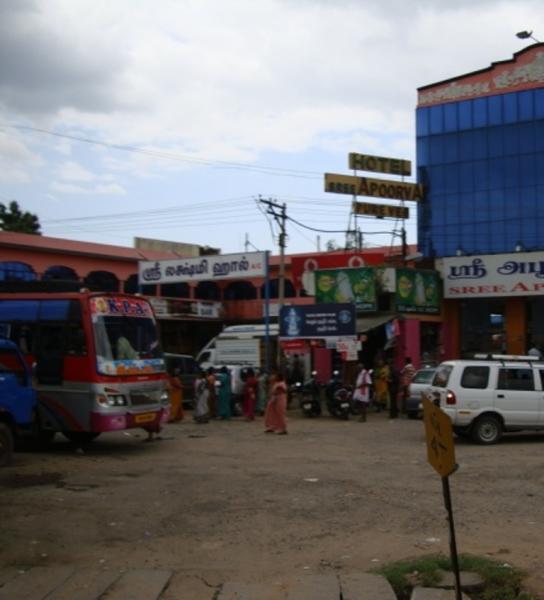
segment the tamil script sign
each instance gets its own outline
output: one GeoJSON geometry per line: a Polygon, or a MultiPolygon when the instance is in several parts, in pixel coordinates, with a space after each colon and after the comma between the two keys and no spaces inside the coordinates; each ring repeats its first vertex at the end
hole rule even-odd
{"type": "Polygon", "coordinates": [[[335,193],[363,196],[373,197],[385,199],[397,199],[417,202],[422,200],[424,196],[422,184],[407,183],[382,179],[373,179],[365,177],[350,176],[346,175],[325,173],[325,191],[335,193]]]}
{"type": "Polygon", "coordinates": [[[443,268],[444,298],[479,297],[494,297],[540,295],[544,295],[544,252],[533,252],[531,253],[517,253],[496,255],[463,256],[443,259],[443,268]]]}
{"type": "Polygon", "coordinates": [[[197,258],[154,261],[139,261],[139,284],[162,284],[182,282],[210,280],[237,279],[256,277],[264,277],[266,273],[266,252],[256,252],[255,253],[235,254],[202,256],[197,258]]]}
{"type": "Polygon", "coordinates": [[[282,306],[280,313],[280,338],[311,339],[344,336],[356,336],[356,314],[354,304],[334,304],[288,306],[282,306]]]}

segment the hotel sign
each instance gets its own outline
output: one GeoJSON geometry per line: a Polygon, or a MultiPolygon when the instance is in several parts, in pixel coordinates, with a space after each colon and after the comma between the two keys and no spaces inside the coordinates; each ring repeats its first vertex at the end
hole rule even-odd
{"type": "Polygon", "coordinates": [[[353,202],[352,209],[353,213],[357,215],[365,215],[374,216],[378,218],[384,218],[407,219],[409,218],[409,209],[406,207],[367,203],[353,202]]]}
{"type": "Polygon", "coordinates": [[[442,270],[444,285],[444,298],[455,298],[502,297],[544,295],[544,253],[539,251],[534,253],[519,253],[496,255],[467,256],[444,258],[442,270]]]}
{"type": "Polygon", "coordinates": [[[381,179],[373,179],[365,177],[350,176],[338,174],[325,173],[325,191],[335,193],[372,197],[386,199],[395,199],[418,202],[422,200],[424,196],[423,191],[423,186],[419,184],[407,183],[381,179]]]}
{"type": "Polygon", "coordinates": [[[383,157],[367,155],[355,153],[349,153],[349,168],[353,170],[357,170],[375,172],[398,175],[402,176],[411,175],[411,162],[407,160],[383,157]]]}

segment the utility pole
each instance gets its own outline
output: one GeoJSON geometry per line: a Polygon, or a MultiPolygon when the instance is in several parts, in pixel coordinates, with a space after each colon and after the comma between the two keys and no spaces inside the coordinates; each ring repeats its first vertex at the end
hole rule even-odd
{"type": "MultiPolygon", "coordinates": [[[[286,204],[281,205],[271,199],[267,200],[259,199],[261,203],[267,206],[266,213],[274,217],[280,229],[278,243],[280,250],[280,260],[278,280],[278,326],[280,317],[281,309],[284,303],[285,295],[285,251],[287,235],[286,234],[286,204]]],[[[280,368],[281,358],[281,348],[278,340],[277,351],[277,364],[280,368]]]]}

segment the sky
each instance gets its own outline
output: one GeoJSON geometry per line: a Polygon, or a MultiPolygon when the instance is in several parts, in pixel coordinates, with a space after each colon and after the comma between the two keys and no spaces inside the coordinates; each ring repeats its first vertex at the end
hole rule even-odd
{"type": "MultiPolygon", "coordinates": [[[[402,221],[350,216],[352,196],[324,192],[324,173],[352,174],[347,163],[350,152],[412,160],[412,175],[405,180],[415,182],[415,115],[417,88],[490,66],[491,62],[505,60],[534,41],[516,38],[517,31],[528,30],[544,41],[544,3],[538,0],[199,0],[0,0],[0,204],[16,200],[22,209],[38,215],[43,235],[132,247],[134,236],[217,247],[224,253],[270,250],[278,253],[278,223],[267,211],[266,200],[286,209],[286,253],[323,251],[329,241],[342,248],[346,229],[360,229],[364,246],[399,244],[402,221]]],[[[409,202],[410,218],[404,222],[409,243],[417,243],[417,205],[409,202]]]]}

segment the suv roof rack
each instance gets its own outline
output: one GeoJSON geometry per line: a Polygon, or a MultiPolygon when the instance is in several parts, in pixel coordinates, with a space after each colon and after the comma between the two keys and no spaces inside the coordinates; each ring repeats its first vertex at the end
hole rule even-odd
{"type": "Polygon", "coordinates": [[[539,361],[543,360],[538,357],[530,355],[514,355],[483,353],[478,353],[473,355],[473,359],[488,360],[515,361],[521,361],[525,362],[532,361],[539,361]]]}

